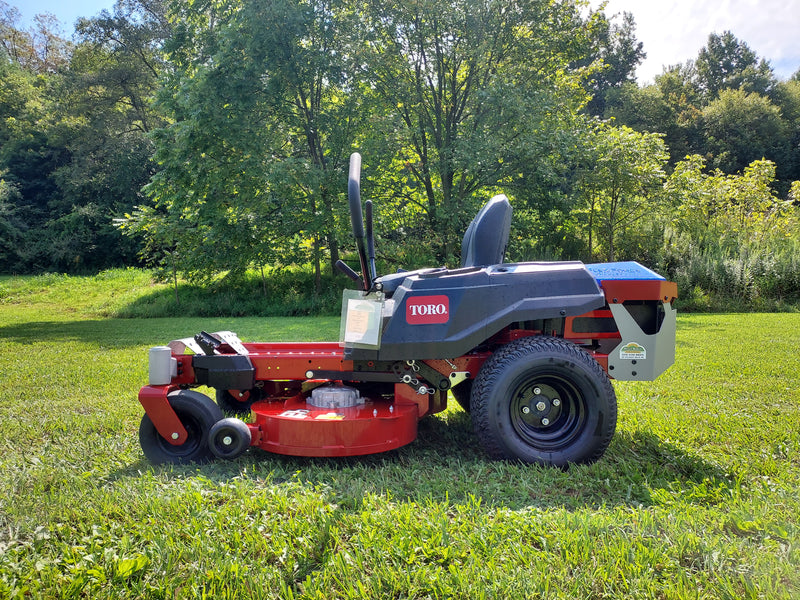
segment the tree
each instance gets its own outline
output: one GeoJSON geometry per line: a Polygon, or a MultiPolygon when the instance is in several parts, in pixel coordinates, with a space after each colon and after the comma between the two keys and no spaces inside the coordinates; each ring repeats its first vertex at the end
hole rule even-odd
{"type": "Polygon", "coordinates": [[[54,73],[63,68],[68,64],[72,46],[63,36],[61,25],[54,15],[47,13],[34,15],[34,26],[24,30],[19,27],[20,13],[17,9],[0,0],[0,49],[10,60],[30,72],[40,74],[54,73]]]}
{"type": "Polygon", "coordinates": [[[413,3],[375,0],[364,5],[362,29],[366,34],[360,58],[362,85],[373,93],[382,110],[374,121],[375,146],[384,147],[381,178],[394,184],[382,189],[392,201],[392,210],[418,216],[426,222],[418,237],[433,239],[438,261],[453,261],[464,227],[474,211],[477,198],[501,185],[507,190],[530,178],[547,165],[565,123],[574,117],[585,99],[580,85],[584,70],[571,68],[587,46],[584,24],[573,2],[553,3],[540,0],[458,0],[446,3],[428,0],[413,3]]]}
{"type": "MultiPolygon", "coordinates": [[[[323,242],[327,244],[333,262],[337,257],[335,200],[344,188],[343,174],[353,137],[353,87],[347,84],[344,61],[348,12],[343,3],[325,0],[290,0],[275,2],[264,0],[246,3],[174,5],[176,28],[166,46],[171,68],[159,98],[171,121],[154,133],[160,170],[147,188],[156,210],[138,212],[139,218],[167,219],[182,236],[166,246],[181,249],[181,271],[200,278],[224,270],[242,271],[250,265],[313,260],[319,281],[323,242]]],[[[142,224],[136,230],[158,232],[166,229],[142,224]]]]}
{"type": "Polygon", "coordinates": [[[18,250],[23,238],[26,224],[20,217],[16,206],[19,194],[16,188],[0,177],[0,268],[12,268],[19,263],[20,258],[18,250]]]}
{"type": "Polygon", "coordinates": [[[775,104],[780,109],[781,117],[785,124],[788,139],[789,155],[784,163],[778,166],[783,181],[795,181],[800,180],[800,78],[793,78],[786,81],[778,83],[774,92],[775,104]]]}
{"type": "Polygon", "coordinates": [[[161,124],[152,103],[164,66],[160,48],[171,32],[163,0],[118,0],[113,13],[104,10],[97,17],[80,19],[75,30],[80,43],[70,64],[71,85],[78,92],[75,99],[77,112],[91,116],[103,113],[105,119],[116,113],[118,131],[146,134],[161,124]]]}
{"type": "Polygon", "coordinates": [[[689,240],[683,243],[695,245],[702,252],[722,249],[726,255],[740,253],[746,248],[752,249],[757,248],[770,237],[787,238],[792,226],[792,218],[796,211],[792,208],[791,193],[786,201],[777,196],[774,189],[775,164],[767,160],[757,160],[746,166],[741,173],[725,174],[718,169],[706,174],[706,161],[698,155],[692,155],[679,163],[665,184],[665,192],[673,199],[676,210],[671,226],[674,231],[689,240]]]}
{"type": "Polygon", "coordinates": [[[105,12],[94,19],[82,19],[76,46],[59,38],[57,22],[50,18],[38,19],[38,29],[30,33],[13,28],[13,19],[5,21],[4,40],[14,40],[0,62],[0,108],[2,112],[0,164],[14,190],[14,214],[24,220],[24,234],[16,246],[17,264],[3,266],[7,269],[92,270],[135,261],[135,248],[113,227],[112,220],[143,200],[139,192],[152,173],[152,147],[145,134],[158,120],[150,104],[157,82],[157,53],[160,42],[155,26],[157,4],[152,0],[128,0],[118,3],[113,16],[105,12]]]}
{"type": "Polygon", "coordinates": [[[96,17],[79,20],[76,33],[77,41],[68,69],[60,78],[58,99],[54,107],[60,118],[50,132],[51,143],[65,148],[68,159],[52,173],[58,191],[49,203],[50,218],[48,226],[51,266],[62,270],[95,269],[136,261],[136,242],[123,237],[112,221],[145,200],[140,191],[154,173],[153,146],[146,134],[162,120],[151,105],[162,66],[158,51],[168,28],[159,0],[126,0],[117,4],[112,14],[104,10],[96,17]]]}
{"type": "Polygon", "coordinates": [[[599,13],[597,22],[592,29],[592,47],[589,59],[602,61],[602,66],[592,75],[588,90],[592,97],[585,108],[588,114],[599,117],[604,117],[610,95],[625,86],[635,84],[635,70],[646,57],[642,42],[637,41],[635,34],[635,22],[631,13],[623,12],[621,24],[610,21],[604,13],[599,13]]]}
{"type": "Polygon", "coordinates": [[[55,95],[55,76],[33,74],[4,56],[0,58],[0,169],[7,185],[6,214],[12,214],[24,236],[16,238],[13,253],[7,254],[0,266],[4,271],[46,267],[46,224],[49,218],[49,204],[58,192],[52,176],[54,171],[65,162],[65,152],[53,144],[49,136],[53,123],[52,99],[55,95]]]}
{"type": "Polygon", "coordinates": [[[726,31],[721,35],[714,33],[710,34],[706,46],[700,50],[698,57],[695,61],[696,75],[696,85],[707,101],[711,101],[725,89],[740,89],[747,93],[756,93],[768,96],[772,91],[776,82],[772,69],[764,59],[759,59],[746,43],[737,39],[730,31],[726,31]]]}
{"type": "Polygon", "coordinates": [[[777,164],[786,165],[789,151],[787,131],[779,109],[764,96],[737,89],[722,91],[717,99],[708,104],[702,111],[702,125],[705,136],[704,147],[709,158],[709,165],[726,173],[740,172],[753,161],[763,158],[769,159],[777,164]]]}
{"type": "Polygon", "coordinates": [[[658,191],[665,176],[664,168],[669,157],[661,135],[654,133],[639,133],[625,126],[615,127],[602,123],[597,123],[585,142],[590,150],[587,156],[588,160],[579,176],[579,192],[585,203],[583,209],[587,217],[586,229],[590,259],[596,245],[608,261],[614,261],[618,256],[618,241],[622,234],[630,235],[635,227],[648,215],[654,223],[652,211],[658,191]],[[599,241],[594,238],[594,230],[598,231],[599,241]]]}

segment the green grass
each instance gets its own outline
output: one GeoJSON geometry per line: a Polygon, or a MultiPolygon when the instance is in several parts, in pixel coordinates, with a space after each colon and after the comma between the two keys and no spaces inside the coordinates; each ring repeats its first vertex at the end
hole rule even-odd
{"type": "Polygon", "coordinates": [[[680,315],[676,365],[654,383],[615,383],[620,403],[619,430],[605,458],[593,465],[560,470],[489,461],[476,446],[468,417],[455,404],[443,414],[421,421],[419,440],[399,451],[356,459],[293,459],[252,449],[235,461],[183,467],[152,466],[143,458],[136,435],[142,411],[135,394],[147,377],[147,348],[204,329],[233,329],[245,340],[335,339],[338,318],[136,319],[105,318],[153,291],[148,278],[136,271],[103,279],[50,277],[0,279],[0,598],[521,598],[786,599],[800,597],[800,390],[800,314],[680,315]]]}

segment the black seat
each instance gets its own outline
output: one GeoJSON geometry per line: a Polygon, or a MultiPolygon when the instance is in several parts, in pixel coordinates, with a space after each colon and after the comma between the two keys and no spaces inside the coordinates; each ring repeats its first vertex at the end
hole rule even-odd
{"type": "MultiPolygon", "coordinates": [[[[501,194],[494,197],[483,206],[471,223],[463,237],[461,267],[482,267],[502,263],[509,236],[512,208],[506,196],[501,194]]],[[[379,277],[374,281],[380,284],[385,296],[390,297],[407,277],[417,275],[425,275],[440,272],[447,275],[447,270],[443,268],[429,268],[406,272],[400,272],[379,277]]]]}
{"type": "Polygon", "coordinates": [[[502,263],[509,236],[512,212],[512,208],[505,194],[499,194],[491,199],[482,207],[469,226],[462,241],[462,252],[461,267],[482,267],[502,263]]]}

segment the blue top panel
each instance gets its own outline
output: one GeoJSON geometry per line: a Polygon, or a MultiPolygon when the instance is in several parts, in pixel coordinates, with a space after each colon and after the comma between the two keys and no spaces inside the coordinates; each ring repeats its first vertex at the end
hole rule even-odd
{"type": "Polygon", "coordinates": [[[603,263],[593,264],[587,264],[586,268],[595,278],[598,282],[602,281],[617,280],[665,280],[664,277],[634,261],[626,262],[603,263]]]}

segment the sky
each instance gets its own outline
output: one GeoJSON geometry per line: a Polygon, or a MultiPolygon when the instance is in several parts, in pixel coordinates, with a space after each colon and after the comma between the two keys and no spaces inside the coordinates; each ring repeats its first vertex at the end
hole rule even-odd
{"type": "MultiPolygon", "coordinates": [[[[700,49],[706,45],[710,32],[721,34],[727,30],[750,47],[761,58],[768,60],[778,78],[786,79],[800,69],[800,0],[608,0],[606,15],[611,15],[625,11],[633,14],[636,25],[636,38],[643,43],[647,57],[636,72],[640,84],[646,83],[662,72],[664,66],[682,63],[696,58],[700,49]]],[[[601,4],[601,0],[591,0],[591,6],[596,7],[601,4]]]]}
{"type": "Polygon", "coordinates": [[[31,23],[35,14],[50,13],[56,16],[63,25],[64,32],[68,37],[73,32],[75,22],[81,17],[91,17],[96,15],[104,9],[112,11],[115,0],[3,0],[9,5],[14,6],[20,11],[23,23],[31,23]]]}
{"type": "MultiPolygon", "coordinates": [[[[739,40],[744,42],[762,58],[768,60],[779,78],[786,79],[800,68],[800,0],[608,0],[607,15],[628,11],[634,15],[637,39],[643,43],[647,57],[636,73],[640,85],[649,82],[667,66],[694,59],[712,32],[721,33],[729,29],[739,40]]],[[[113,9],[114,0],[5,0],[8,4],[18,6],[24,22],[30,22],[36,13],[51,12],[64,24],[64,32],[69,35],[77,18],[94,16],[103,9],[113,9]]],[[[589,0],[593,7],[599,6],[602,0],[589,0]]]]}

